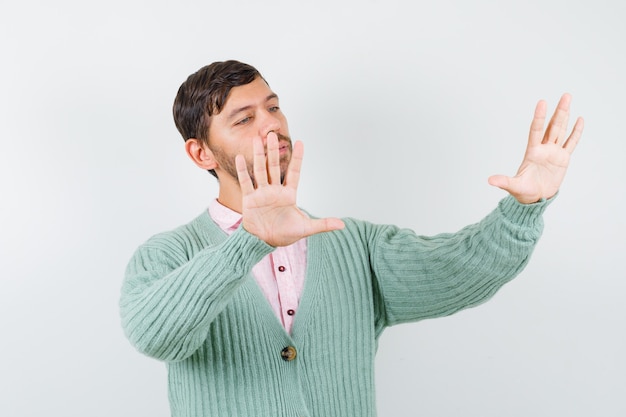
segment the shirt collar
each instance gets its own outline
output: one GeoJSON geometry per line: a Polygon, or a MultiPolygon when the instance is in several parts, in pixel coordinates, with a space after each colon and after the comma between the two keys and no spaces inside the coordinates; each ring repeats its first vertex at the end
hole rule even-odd
{"type": "Polygon", "coordinates": [[[222,230],[230,234],[238,227],[242,220],[242,215],[223,205],[215,198],[209,205],[208,210],[211,218],[222,230]]]}

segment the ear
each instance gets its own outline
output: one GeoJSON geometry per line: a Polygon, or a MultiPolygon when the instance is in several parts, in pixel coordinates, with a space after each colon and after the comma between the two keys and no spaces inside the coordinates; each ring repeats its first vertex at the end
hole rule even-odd
{"type": "Polygon", "coordinates": [[[185,149],[187,154],[194,163],[199,167],[205,170],[209,170],[217,168],[217,163],[211,150],[201,140],[194,138],[189,138],[185,143],[185,149]]]}

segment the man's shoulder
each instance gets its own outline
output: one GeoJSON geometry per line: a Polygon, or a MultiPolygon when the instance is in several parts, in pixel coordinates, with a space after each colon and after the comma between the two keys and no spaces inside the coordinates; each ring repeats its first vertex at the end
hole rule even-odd
{"type": "Polygon", "coordinates": [[[210,217],[205,209],[202,213],[189,222],[169,230],[158,233],[150,237],[141,247],[143,248],[164,249],[170,251],[180,248],[188,249],[202,247],[215,241],[219,236],[219,230],[210,217]]]}

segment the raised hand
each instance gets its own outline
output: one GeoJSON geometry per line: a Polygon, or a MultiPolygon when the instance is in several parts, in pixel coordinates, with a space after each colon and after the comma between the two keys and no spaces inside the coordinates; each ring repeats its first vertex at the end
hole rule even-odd
{"type": "Polygon", "coordinates": [[[554,196],[559,189],[566,173],[570,160],[570,156],[576,147],[582,134],[584,123],[582,118],[577,119],[569,136],[566,137],[568,125],[571,98],[570,94],[563,94],[544,133],[544,126],[546,115],[546,102],[542,100],[537,104],[530,130],[528,143],[524,158],[515,176],[494,175],[489,178],[489,183],[507,191],[521,203],[528,204],[554,196]]]}
{"type": "Polygon", "coordinates": [[[244,157],[238,154],[236,158],[236,165],[238,178],[242,193],[242,224],[245,229],[272,246],[286,246],[308,236],[318,233],[341,229],[345,226],[339,218],[311,219],[296,206],[296,199],[303,154],[303,144],[299,141],[294,144],[292,156],[283,180],[281,184],[281,173],[279,149],[277,135],[273,132],[269,132],[267,139],[267,158],[262,141],[259,137],[253,141],[253,181],[248,171],[244,157]]]}

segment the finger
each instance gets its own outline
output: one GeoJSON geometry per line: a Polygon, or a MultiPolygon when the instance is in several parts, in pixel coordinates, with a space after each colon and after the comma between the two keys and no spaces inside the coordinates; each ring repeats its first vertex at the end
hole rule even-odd
{"type": "Polygon", "coordinates": [[[279,151],[278,140],[276,133],[270,132],[267,136],[267,169],[269,176],[269,182],[272,183],[274,182],[279,183],[281,174],[280,169],[279,151]]]}
{"type": "Polygon", "coordinates": [[[302,163],[303,158],[304,148],[302,141],[296,141],[293,146],[292,155],[284,181],[284,185],[293,189],[297,189],[299,182],[302,163]]]}
{"type": "Polygon", "coordinates": [[[584,127],[584,121],[582,117],[579,117],[576,121],[573,129],[570,135],[565,143],[564,142],[563,148],[567,150],[571,154],[576,147],[582,135],[584,127]]]}
{"type": "Polygon", "coordinates": [[[305,237],[320,233],[343,229],[345,226],[342,220],[335,218],[325,218],[323,219],[310,219],[305,228],[305,237]]]}
{"type": "Polygon", "coordinates": [[[545,118],[546,118],[546,111],[547,105],[545,101],[541,100],[537,103],[535,110],[529,133],[529,145],[536,145],[541,143],[543,138],[545,118]]]}
{"type": "Polygon", "coordinates": [[[237,155],[235,159],[236,166],[238,179],[240,186],[243,195],[246,195],[254,191],[254,186],[252,180],[248,171],[247,166],[245,159],[242,155],[237,155]]]}
{"type": "Polygon", "coordinates": [[[559,143],[560,135],[564,135],[564,133],[567,128],[567,123],[569,116],[569,109],[572,96],[565,92],[561,98],[549,123],[542,143],[559,143]]]}
{"type": "Polygon", "coordinates": [[[567,136],[567,132],[569,120],[570,112],[568,111],[564,120],[562,124],[561,123],[561,128],[557,137],[555,140],[555,143],[559,144],[562,140],[563,142],[567,136]]]}
{"type": "Polygon", "coordinates": [[[257,187],[269,184],[268,183],[267,172],[267,165],[265,152],[263,144],[261,138],[256,137],[253,141],[253,170],[255,182],[257,187]]]}
{"type": "Polygon", "coordinates": [[[553,142],[558,143],[564,141],[567,136],[567,131],[569,120],[570,115],[570,111],[571,95],[568,94],[564,94],[561,99],[557,108],[561,105],[561,103],[564,99],[568,99],[567,106],[567,110],[564,119],[560,125],[560,129],[557,136],[553,142]]]}

